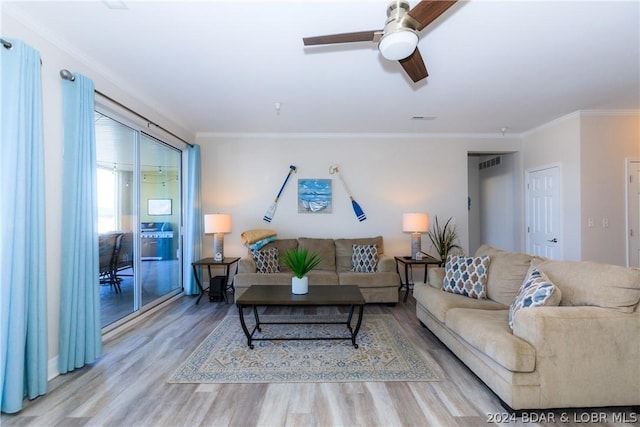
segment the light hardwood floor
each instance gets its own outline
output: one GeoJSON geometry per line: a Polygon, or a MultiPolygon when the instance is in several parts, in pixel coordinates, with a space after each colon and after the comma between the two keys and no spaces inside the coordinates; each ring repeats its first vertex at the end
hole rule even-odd
{"type": "MultiPolygon", "coordinates": [[[[620,414],[629,422],[640,416],[630,408],[600,408],[588,410],[525,411],[517,420],[509,419],[496,396],[426,329],[421,327],[415,315],[415,300],[410,296],[406,303],[401,302],[395,307],[372,304],[365,307],[365,321],[367,313],[392,313],[413,342],[437,361],[440,382],[298,383],[294,384],[167,384],[166,379],[228,313],[238,314],[233,304],[209,303],[205,297],[196,307],[194,297],[183,297],[105,340],[103,356],[93,365],[53,379],[47,395],[25,403],[24,409],[17,415],[1,415],[2,426],[302,426],[485,426],[499,420],[495,414],[503,414],[505,425],[535,425],[524,421],[545,419],[538,425],[589,426],[603,423],[585,423],[595,418],[615,426],[614,417],[620,414]],[[560,420],[565,413],[567,423],[560,420]],[[549,422],[550,414],[556,422],[549,422]]],[[[273,314],[287,309],[273,309],[273,314]]],[[[305,309],[311,315],[314,309],[305,309]]]]}

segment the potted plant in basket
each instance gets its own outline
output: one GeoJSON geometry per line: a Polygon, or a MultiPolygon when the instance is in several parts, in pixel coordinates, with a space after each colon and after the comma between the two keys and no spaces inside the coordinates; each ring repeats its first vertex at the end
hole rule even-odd
{"type": "Polygon", "coordinates": [[[435,250],[437,251],[441,261],[440,266],[444,266],[445,265],[448,254],[454,250],[462,250],[461,246],[456,243],[458,239],[458,233],[455,224],[450,224],[453,219],[451,216],[442,227],[440,225],[437,216],[435,216],[435,220],[432,229],[428,231],[428,235],[435,250]]]}
{"type": "Polygon", "coordinates": [[[315,253],[310,254],[307,249],[294,248],[284,253],[282,257],[282,263],[288,267],[293,271],[294,275],[292,279],[292,294],[304,294],[308,293],[308,280],[307,273],[314,269],[321,261],[319,254],[315,253]]]}

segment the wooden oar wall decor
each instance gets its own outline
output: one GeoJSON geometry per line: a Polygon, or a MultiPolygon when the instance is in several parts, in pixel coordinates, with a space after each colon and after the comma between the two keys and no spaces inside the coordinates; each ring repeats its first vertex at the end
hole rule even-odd
{"type": "Polygon", "coordinates": [[[337,174],[343,186],[351,201],[354,212],[357,218],[361,222],[366,220],[366,216],[360,206],[355,200],[351,194],[340,172],[338,165],[331,165],[329,169],[329,173],[333,175],[333,174],[337,174]]]}
{"type": "Polygon", "coordinates": [[[263,218],[264,221],[270,223],[274,217],[278,201],[291,175],[296,172],[296,165],[289,165],[289,171],[275,199],[269,207],[266,212],[263,218]]]}

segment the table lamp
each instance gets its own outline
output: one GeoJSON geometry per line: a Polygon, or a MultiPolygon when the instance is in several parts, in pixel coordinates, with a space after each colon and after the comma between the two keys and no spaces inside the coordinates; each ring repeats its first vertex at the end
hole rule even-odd
{"type": "Polygon", "coordinates": [[[421,252],[421,232],[428,232],[429,220],[428,214],[424,213],[404,213],[402,220],[402,228],[403,232],[408,232],[412,233],[411,242],[411,258],[415,260],[421,252]]]}
{"type": "Polygon", "coordinates": [[[206,214],[204,217],[204,228],[205,234],[213,234],[214,236],[213,250],[214,256],[214,261],[222,261],[224,258],[223,246],[224,248],[224,233],[228,233],[231,232],[231,215],[227,214],[206,214]]]}

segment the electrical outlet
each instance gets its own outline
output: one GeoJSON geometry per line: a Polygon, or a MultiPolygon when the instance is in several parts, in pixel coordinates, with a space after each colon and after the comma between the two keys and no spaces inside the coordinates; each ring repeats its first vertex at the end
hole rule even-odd
{"type": "Polygon", "coordinates": [[[603,218],[602,221],[602,227],[604,228],[608,228],[609,226],[609,219],[607,218],[603,218]]]}
{"type": "Polygon", "coordinates": [[[594,219],[592,218],[588,218],[588,226],[589,228],[593,228],[595,226],[594,219]]]}

